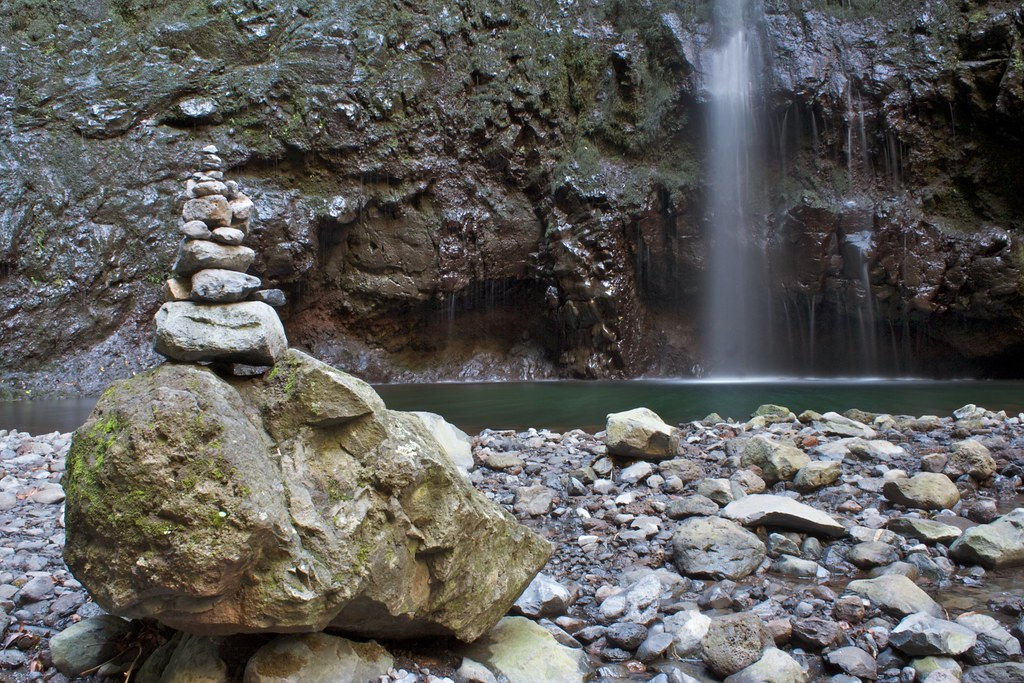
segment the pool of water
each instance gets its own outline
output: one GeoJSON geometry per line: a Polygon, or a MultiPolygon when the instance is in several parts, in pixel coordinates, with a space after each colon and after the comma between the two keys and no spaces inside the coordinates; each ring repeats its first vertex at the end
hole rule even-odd
{"type": "MultiPolygon", "coordinates": [[[[546,428],[558,431],[579,427],[592,432],[602,428],[607,413],[645,406],[657,412],[669,423],[699,419],[714,411],[725,417],[746,418],[761,403],[779,403],[793,410],[842,411],[853,407],[876,412],[919,415],[928,414],[944,415],[969,402],[1014,415],[1024,410],[1024,381],[950,381],[914,380],[760,379],[727,381],[669,380],[516,382],[381,385],[376,387],[391,409],[434,411],[473,435],[485,428],[505,429],[546,428]]],[[[96,399],[80,399],[0,402],[0,429],[15,428],[33,433],[73,430],[85,420],[96,399]]]]}

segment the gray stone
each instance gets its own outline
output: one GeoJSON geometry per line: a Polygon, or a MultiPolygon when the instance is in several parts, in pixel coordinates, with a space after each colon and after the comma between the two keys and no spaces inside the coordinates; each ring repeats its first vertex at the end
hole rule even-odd
{"type": "Polygon", "coordinates": [[[720,507],[712,500],[704,496],[698,494],[694,494],[676,499],[669,502],[666,508],[666,515],[671,519],[682,519],[693,516],[710,516],[717,515],[720,507]]]}
{"type": "Polygon", "coordinates": [[[229,203],[232,217],[232,224],[235,225],[251,220],[254,206],[252,200],[247,196],[239,192],[229,203]]]}
{"type": "Polygon", "coordinates": [[[829,664],[852,676],[865,679],[874,680],[877,676],[877,665],[874,657],[860,647],[849,646],[836,649],[826,654],[825,657],[829,664]]]}
{"type": "Polygon", "coordinates": [[[214,241],[226,245],[240,245],[243,241],[245,237],[245,233],[238,229],[231,227],[220,227],[213,230],[211,236],[214,241]]]}
{"type": "Polygon", "coordinates": [[[720,505],[724,505],[733,501],[746,495],[740,486],[731,480],[723,478],[705,478],[700,481],[697,488],[697,495],[704,497],[720,505]]]}
{"type": "Polygon", "coordinates": [[[359,642],[321,633],[281,636],[264,645],[251,657],[245,668],[244,683],[297,683],[301,681],[329,681],[333,683],[364,683],[385,676],[394,665],[394,659],[384,648],[374,641],[359,642]]]}
{"type": "Polygon", "coordinates": [[[207,240],[212,237],[212,233],[209,227],[202,220],[184,221],[179,228],[179,232],[189,239],[196,240],[207,240]]]}
{"type": "Polygon", "coordinates": [[[543,617],[552,617],[564,614],[572,602],[572,595],[568,589],[546,574],[540,572],[531,582],[515,602],[513,606],[514,611],[525,616],[536,619],[543,617]]]}
{"type": "Polygon", "coordinates": [[[893,546],[877,541],[870,541],[857,544],[848,553],[847,560],[859,568],[865,569],[890,564],[898,560],[898,554],[893,546]]]}
{"type": "Polygon", "coordinates": [[[657,618],[660,597],[662,593],[662,583],[657,573],[651,572],[633,583],[621,594],[610,596],[600,606],[599,611],[605,621],[624,621],[648,625],[657,618]]]}
{"type": "Polygon", "coordinates": [[[462,651],[463,655],[482,664],[497,676],[502,677],[510,683],[536,683],[540,681],[557,681],[567,683],[583,683],[587,669],[586,656],[582,650],[566,647],[557,643],[551,634],[541,626],[523,617],[505,617],[492,629],[462,651]]]}
{"type": "Polygon", "coordinates": [[[638,408],[631,410],[607,415],[605,441],[610,455],[656,461],[672,458],[676,455],[679,443],[679,434],[677,429],[668,425],[654,412],[646,408],[638,408]]]}
{"type": "Polygon", "coordinates": [[[923,612],[934,617],[943,617],[944,613],[940,605],[906,576],[898,574],[880,576],[876,578],[851,581],[846,590],[866,598],[887,613],[901,617],[923,612]]]}
{"type": "Polygon", "coordinates": [[[867,440],[854,438],[848,441],[848,448],[850,453],[864,459],[873,460],[887,460],[902,457],[907,455],[906,451],[899,446],[888,441],[882,440],[867,440]]]}
{"type": "Polygon", "coordinates": [[[914,656],[942,655],[955,656],[968,651],[976,642],[977,634],[971,629],[956,623],[935,617],[925,613],[917,613],[905,617],[890,633],[889,643],[904,653],[914,656]]]}
{"type": "Polygon", "coordinates": [[[1011,633],[996,620],[990,616],[977,613],[966,613],[956,618],[956,623],[968,628],[977,633],[977,641],[967,654],[968,659],[977,664],[999,663],[1018,658],[1021,654],[1021,644],[1011,633]]]}
{"type": "Polygon", "coordinates": [[[455,673],[455,683],[498,683],[497,677],[483,665],[468,657],[464,657],[459,668],[455,673]]]}
{"type": "Polygon", "coordinates": [[[182,276],[186,276],[204,269],[221,269],[244,272],[249,268],[255,258],[255,253],[250,247],[226,245],[207,240],[193,239],[186,239],[180,245],[177,257],[172,269],[175,274],[182,276]]]}
{"type": "Polygon", "coordinates": [[[284,292],[279,289],[267,289],[257,291],[252,296],[252,300],[261,301],[276,308],[283,307],[286,303],[286,298],[284,292]]]}
{"type": "Polygon", "coordinates": [[[967,474],[979,481],[986,480],[996,472],[996,464],[987,447],[976,440],[970,439],[957,443],[947,461],[944,472],[954,479],[962,475],[967,474]]]}
{"type": "Polygon", "coordinates": [[[557,495],[555,491],[540,484],[517,488],[514,508],[517,513],[532,516],[539,516],[545,514],[552,508],[554,500],[557,495]]]}
{"type": "Polygon", "coordinates": [[[183,220],[187,222],[196,220],[201,221],[211,228],[216,227],[228,226],[231,222],[232,211],[226,198],[218,195],[191,199],[185,202],[182,213],[183,220]]]}
{"type": "Polygon", "coordinates": [[[836,482],[842,474],[842,466],[840,462],[834,461],[812,461],[799,470],[793,480],[795,488],[800,491],[809,491],[828,486],[836,482]]]}
{"type": "Polygon", "coordinates": [[[18,601],[24,603],[37,602],[48,598],[52,596],[55,583],[50,575],[40,575],[32,578],[22,585],[18,595],[18,601]]]}
{"type": "Polygon", "coordinates": [[[993,522],[969,528],[950,547],[949,553],[952,558],[967,564],[978,564],[987,568],[999,568],[1024,565],[1024,508],[1017,508],[993,522]]]}
{"type": "Polygon", "coordinates": [[[947,544],[957,539],[964,532],[958,527],[927,519],[905,516],[891,518],[885,527],[906,537],[915,538],[926,544],[942,543],[947,544]]]}
{"type": "Polygon", "coordinates": [[[637,648],[636,655],[637,660],[643,662],[651,662],[661,657],[675,642],[674,634],[663,632],[650,633],[641,645],[637,648]]]}
{"type": "Polygon", "coordinates": [[[827,578],[828,572],[814,561],[800,558],[789,555],[783,555],[773,563],[771,567],[772,572],[785,576],[796,578],[827,578]]]}
{"type": "Polygon", "coordinates": [[[675,458],[658,463],[658,471],[667,479],[673,476],[678,477],[682,483],[686,483],[700,479],[705,476],[705,472],[702,466],[695,461],[683,458],[675,458]]]}
{"type": "Polygon", "coordinates": [[[765,650],[759,660],[740,671],[726,678],[724,683],[805,683],[808,679],[808,675],[797,661],[787,653],[776,648],[772,647],[765,650]]]}
{"type": "Polygon", "coordinates": [[[615,646],[631,651],[635,651],[648,636],[648,629],[644,626],[640,624],[629,622],[617,622],[608,626],[605,632],[605,636],[609,642],[615,646]]]}
{"type": "Polygon", "coordinates": [[[652,464],[643,460],[623,469],[619,475],[619,480],[631,484],[635,484],[639,481],[646,478],[652,474],[653,470],[652,464]]]}
{"type": "Polygon", "coordinates": [[[212,195],[226,195],[227,191],[227,187],[223,182],[215,180],[197,182],[192,188],[192,191],[196,197],[204,197],[212,195]]]}
{"type": "Polygon", "coordinates": [[[30,496],[30,500],[36,503],[43,504],[53,504],[61,502],[65,499],[65,494],[61,486],[54,484],[52,485],[45,485],[30,496]]]}
{"type": "Polygon", "coordinates": [[[766,488],[766,482],[752,470],[746,469],[740,469],[729,476],[729,480],[740,486],[745,494],[763,493],[766,488]]]}
{"type": "Polygon", "coordinates": [[[54,666],[66,676],[73,677],[98,666],[105,662],[120,651],[121,641],[133,629],[129,621],[110,615],[102,615],[73,624],[50,639],[50,650],[54,666]]]}
{"type": "Polygon", "coordinates": [[[228,667],[220,655],[221,639],[183,633],[177,643],[162,672],[159,683],[228,683],[228,667]]]}
{"type": "Polygon", "coordinates": [[[899,479],[887,481],[883,487],[883,493],[888,500],[908,507],[926,509],[950,509],[960,500],[960,495],[955,484],[945,474],[922,472],[909,479],[899,479]]]}
{"type": "Polygon", "coordinates": [[[962,669],[959,663],[955,659],[948,657],[927,656],[913,659],[911,663],[919,679],[923,681],[935,671],[945,671],[953,674],[956,680],[960,680],[962,673],[962,669]]]}
{"type": "Polygon", "coordinates": [[[210,98],[200,97],[186,98],[178,103],[176,109],[185,117],[191,119],[203,119],[209,117],[216,112],[217,108],[216,101],[210,98]]]}
{"type": "Polygon", "coordinates": [[[754,465],[761,469],[766,482],[771,483],[782,480],[787,481],[792,479],[800,469],[804,467],[810,462],[810,458],[802,451],[794,446],[774,441],[764,436],[756,436],[746,441],[741,457],[741,466],[748,467],[754,465]]]}
{"type": "Polygon", "coordinates": [[[866,425],[834,412],[827,412],[814,422],[814,426],[817,430],[827,434],[849,437],[858,437],[864,439],[874,439],[876,435],[875,431],[866,425]]]}
{"type": "Polygon", "coordinates": [[[702,640],[707,633],[712,619],[696,610],[688,610],[667,616],[664,621],[665,632],[673,635],[673,642],[670,652],[675,658],[682,659],[699,656],[702,640]]]}
{"type": "Polygon", "coordinates": [[[761,494],[753,494],[728,504],[721,512],[722,516],[749,526],[764,526],[788,529],[833,537],[841,537],[846,535],[846,528],[826,513],[784,496],[761,494]]]}
{"type": "Polygon", "coordinates": [[[214,360],[272,366],[287,351],[287,340],[279,318],[272,308],[260,302],[243,302],[220,305],[206,305],[189,302],[167,302],[157,311],[154,350],[171,359],[189,362],[214,360]]]}
{"type": "Polygon", "coordinates": [[[200,303],[232,303],[244,300],[250,294],[260,287],[261,283],[260,279],[254,276],[232,270],[218,269],[205,269],[192,274],[192,286],[190,296],[191,300],[200,303]]]}
{"type": "Polygon", "coordinates": [[[715,517],[692,517],[680,523],[673,536],[673,553],[676,566],[682,574],[722,578],[739,579],[752,573],[766,557],[766,548],[758,537],[731,521],[715,517]]]}
{"type": "Polygon", "coordinates": [[[806,617],[792,622],[791,630],[793,639],[800,645],[817,650],[821,650],[830,646],[840,638],[841,632],[839,625],[833,620],[816,617],[806,617]]]}
{"type": "Polygon", "coordinates": [[[761,659],[764,649],[774,643],[772,637],[763,621],[757,615],[750,612],[743,612],[713,619],[701,644],[701,656],[708,668],[714,673],[720,676],[729,676],[746,668],[761,659]]]}
{"type": "Polygon", "coordinates": [[[997,664],[992,664],[970,667],[964,671],[963,683],[1024,683],[1024,664],[1017,662],[1008,662],[997,664]]]}

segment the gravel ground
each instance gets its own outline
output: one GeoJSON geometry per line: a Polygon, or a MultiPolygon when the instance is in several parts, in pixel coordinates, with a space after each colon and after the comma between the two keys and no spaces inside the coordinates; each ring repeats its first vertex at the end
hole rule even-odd
{"type": "MultiPolygon", "coordinates": [[[[888,529],[900,517],[925,517],[966,529],[1019,506],[1024,472],[1024,429],[1019,418],[975,410],[956,417],[894,418],[851,411],[848,415],[871,425],[876,434],[867,440],[836,433],[808,419],[735,423],[717,420],[680,425],[682,442],[675,457],[658,463],[609,458],[602,434],[485,431],[473,439],[476,465],[469,477],[477,487],[555,545],[555,554],[534,586],[541,598],[520,601],[514,611],[538,620],[563,644],[586,649],[596,680],[681,681],[714,679],[700,653],[684,636],[698,624],[693,614],[714,618],[738,612],[755,613],[767,627],[775,644],[809,672],[811,680],[851,681],[840,655],[854,647],[867,655],[881,681],[914,681],[916,661],[888,644],[899,619],[844,591],[849,580],[884,574],[905,574],[943,604],[951,619],[970,609],[993,617],[1018,637],[1022,600],[1019,569],[990,571],[950,560],[947,543],[928,543],[888,529]],[[681,521],[703,516],[718,520],[719,505],[759,492],[792,498],[827,513],[847,529],[842,539],[763,527],[751,527],[767,549],[767,558],[738,578],[681,570],[673,540],[681,521]],[[995,473],[985,477],[951,476],[962,499],[949,508],[925,512],[889,500],[883,490],[886,482],[923,471],[941,471],[957,442],[970,437],[985,446],[994,458],[995,473]],[[815,461],[840,463],[836,480],[810,489],[784,480],[767,487],[761,468],[741,465],[742,454],[752,434],[791,444],[815,461]]],[[[0,547],[0,623],[3,627],[0,681],[65,680],[49,662],[48,638],[70,624],[102,613],[63,565],[63,494],[59,484],[71,435],[56,433],[38,436],[0,429],[0,524],[5,542],[0,547]]],[[[422,644],[394,650],[400,667],[391,680],[442,681],[454,676],[455,660],[422,644]]],[[[986,663],[986,649],[959,657],[963,668],[986,663]]],[[[1019,655],[995,653],[997,645],[988,644],[989,660],[1019,660],[1019,655]]]]}

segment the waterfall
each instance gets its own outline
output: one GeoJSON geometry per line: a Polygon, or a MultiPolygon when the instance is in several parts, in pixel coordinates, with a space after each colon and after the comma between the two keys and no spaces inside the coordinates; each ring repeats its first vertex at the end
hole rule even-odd
{"type": "Polygon", "coordinates": [[[753,104],[757,95],[756,36],[749,15],[749,0],[720,0],[715,3],[715,35],[707,73],[710,102],[708,107],[709,193],[707,204],[710,246],[705,301],[706,355],[712,375],[745,375],[765,370],[770,338],[768,329],[767,264],[764,236],[759,234],[752,212],[758,192],[757,123],[753,104]]]}

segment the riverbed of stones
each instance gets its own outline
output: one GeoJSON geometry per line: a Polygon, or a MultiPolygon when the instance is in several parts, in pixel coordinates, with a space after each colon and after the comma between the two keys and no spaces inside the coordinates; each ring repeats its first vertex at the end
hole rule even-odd
{"type": "MultiPolygon", "coordinates": [[[[1020,659],[1024,600],[1015,566],[1024,563],[1024,513],[1016,513],[1024,475],[1024,425],[1021,418],[966,405],[952,416],[906,417],[853,412],[798,415],[781,406],[764,406],[747,422],[717,417],[678,426],[655,453],[624,452],[603,432],[485,431],[473,439],[474,466],[467,476],[479,490],[552,542],[555,554],[512,609],[540,625],[563,647],[584,651],[594,680],[681,681],[703,680],[752,681],[1005,681],[1024,680],[1020,659]]],[[[53,666],[48,638],[70,625],[103,613],[64,567],[61,478],[70,434],[33,435],[0,430],[0,559],[1,680],[65,680],[53,666]]],[[[487,671],[427,644],[391,648],[397,662],[385,681],[487,681],[487,671]]],[[[643,425],[657,424],[656,415],[632,415],[643,425]]],[[[98,669],[89,676],[124,675],[121,670],[98,669]]]]}

